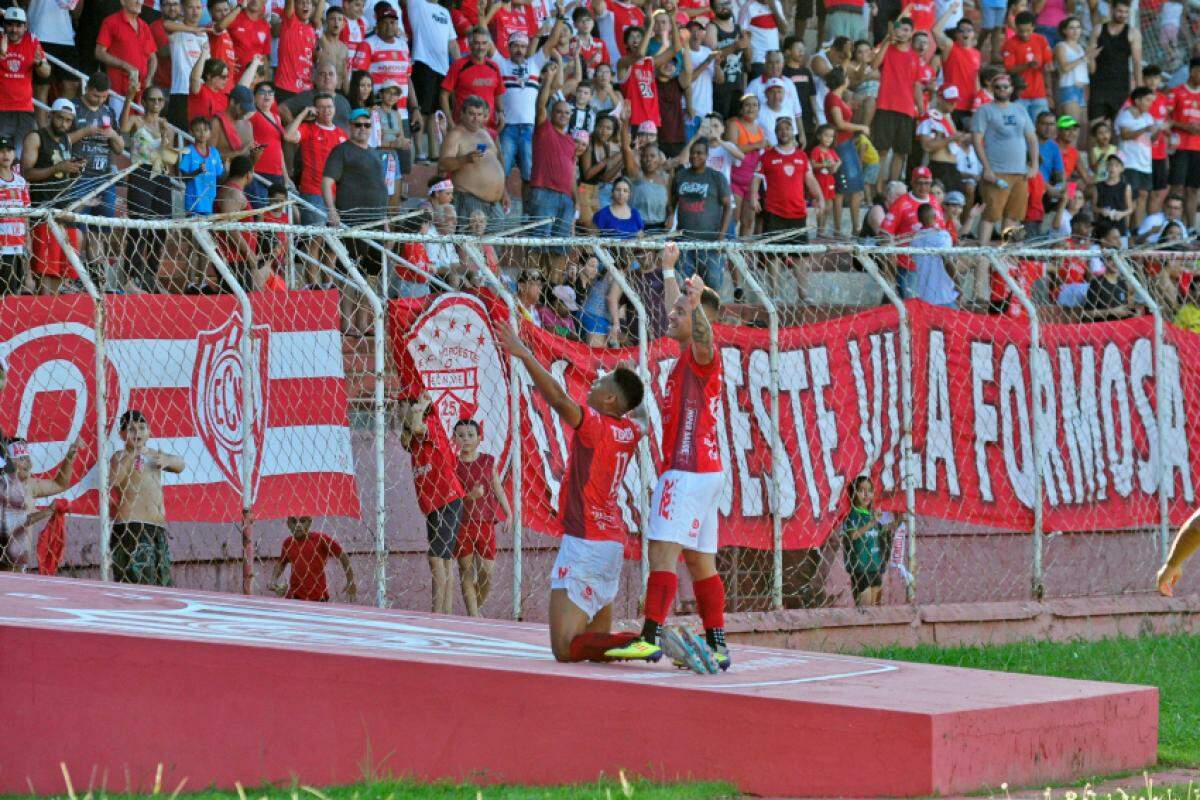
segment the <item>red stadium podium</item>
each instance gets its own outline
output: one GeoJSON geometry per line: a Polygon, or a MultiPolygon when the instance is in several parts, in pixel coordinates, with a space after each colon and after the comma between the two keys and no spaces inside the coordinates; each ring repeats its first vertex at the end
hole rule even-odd
{"type": "Polygon", "coordinates": [[[621,770],[658,779],[724,779],[748,793],[779,796],[911,796],[974,791],[988,786],[1038,784],[1143,767],[1155,762],[1159,696],[1154,688],[1043,678],[734,645],[735,669],[723,675],[697,676],[663,665],[558,664],[552,660],[541,625],[27,576],[1,576],[0,589],[0,697],[6,735],[0,737],[0,794],[63,792],[60,762],[66,764],[77,788],[148,789],[161,762],[167,792],[186,776],[189,790],[275,782],[323,785],[361,780],[366,774],[513,783],[585,782],[621,770]]]}

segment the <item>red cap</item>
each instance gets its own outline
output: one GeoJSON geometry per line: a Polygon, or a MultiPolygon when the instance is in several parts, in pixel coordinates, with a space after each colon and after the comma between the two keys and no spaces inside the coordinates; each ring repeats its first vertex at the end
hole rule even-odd
{"type": "Polygon", "coordinates": [[[922,166],[914,169],[912,173],[912,179],[914,182],[919,179],[928,179],[932,180],[932,171],[927,167],[922,166]]]}

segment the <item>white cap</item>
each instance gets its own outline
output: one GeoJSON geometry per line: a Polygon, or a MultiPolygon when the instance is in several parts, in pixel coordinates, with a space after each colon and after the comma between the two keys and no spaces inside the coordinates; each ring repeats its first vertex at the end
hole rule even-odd
{"type": "Polygon", "coordinates": [[[3,18],[5,22],[12,21],[26,23],[27,19],[25,11],[22,9],[16,6],[5,9],[3,18]]]}
{"type": "Polygon", "coordinates": [[[579,309],[576,299],[576,292],[571,286],[565,285],[557,285],[552,290],[553,296],[563,303],[564,307],[568,310],[573,312],[579,309]]]}
{"type": "Polygon", "coordinates": [[[57,113],[70,113],[73,117],[76,113],[76,108],[74,104],[71,100],[64,98],[60,98],[55,100],[51,107],[51,111],[57,113]]]}
{"type": "Polygon", "coordinates": [[[786,83],[782,78],[776,77],[768,80],[764,83],[764,91],[773,88],[786,89],[786,83]]]}

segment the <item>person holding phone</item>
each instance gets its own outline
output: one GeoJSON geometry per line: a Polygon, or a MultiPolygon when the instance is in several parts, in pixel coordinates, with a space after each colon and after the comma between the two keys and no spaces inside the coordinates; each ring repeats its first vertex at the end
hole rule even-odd
{"type": "Polygon", "coordinates": [[[485,126],[490,112],[487,102],[478,96],[472,95],[463,100],[459,123],[450,130],[446,137],[438,163],[439,172],[450,176],[455,189],[454,200],[458,219],[465,225],[475,210],[483,211],[491,222],[501,217],[508,204],[508,199],[505,187],[505,176],[499,157],[499,150],[485,126]]]}

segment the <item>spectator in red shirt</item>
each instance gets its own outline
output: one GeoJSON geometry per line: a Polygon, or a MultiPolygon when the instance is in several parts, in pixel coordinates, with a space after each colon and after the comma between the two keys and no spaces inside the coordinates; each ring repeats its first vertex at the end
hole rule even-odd
{"type": "Polygon", "coordinates": [[[325,205],[322,194],[321,184],[326,161],[333,148],[347,139],[346,134],[334,124],[335,108],[333,95],[321,93],[315,96],[313,105],[295,116],[284,134],[284,140],[300,146],[302,169],[298,188],[302,197],[319,211],[314,211],[306,205],[301,207],[301,225],[325,225],[325,205]]]}
{"type": "Polygon", "coordinates": [[[470,54],[453,62],[448,73],[441,83],[441,109],[447,116],[457,122],[462,103],[468,96],[477,96],[489,106],[488,127],[498,127],[497,114],[498,99],[504,92],[503,76],[498,63],[487,57],[492,43],[486,29],[478,27],[470,32],[469,41],[470,54]]]}
{"type": "Polygon", "coordinates": [[[357,598],[356,582],[350,559],[336,540],[322,532],[310,531],[312,520],[311,516],[287,517],[287,525],[291,535],[283,542],[280,556],[271,578],[271,589],[289,599],[326,602],[330,599],[325,571],[328,558],[337,558],[345,573],[347,598],[353,603],[357,598]],[[287,585],[282,582],[282,575],[288,564],[292,567],[287,585]]]}
{"type": "MultiPolygon", "coordinates": [[[[122,10],[105,18],[101,25],[95,49],[95,58],[102,65],[106,67],[112,92],[123,97],[128,94],[131,77],[143,86],[155,72],[157,65],[157,46],[148,24],[140,18],[143,0],[120,0],[122,10]]],[[[135,102],[138,98],[125,98],[135,102]]]]}
{"type": "Polygon", "coordinates": [[[1018,76],[1025,85],[1016,103],[1024,108],[1035,125],[1039,114],[1050,110],[1046,87],[1053,67],[1053,54],[1045,37],[1034,31],[1036,17],[1032,12],[1024,11],[1016,15],[1015,21],[1016,33],[1004,42],[1002,53],[1005,69],[1010,75],[1018,76]]]}
{"type": "Polygon", "coordinates": [[[277,64],[274,80],[277,99],[281,105],[296,94],[312,89],[313,70],[317,39],[315,19],[316,0],[287,0],[282,13],[279,18],[277,64]]]}
{"type": "Polygon", "coordinates": [[[33,101],[33,76],[43,79],[50,77],[51,69],[39,41],[27,29],[25,12],[16,6],[4,10],[3,21],[4,33],[0,40],[0,137],[15,143],[18,159],[25,137],[36,128],[33,101]]]}
{"type": "Polygon", "coordinates": [[[903,173],[904,163],[911,151],[918,117],[925,112],[922,87],[919,81],[920,57],[912,47],[913,23],[909,18],[901,18],[893,26],[888,38],[876,54],[873,66],[881,72],[876,113],[871,123],[870,140],[878,151],[881,165],[886,161],[889,152],[893,155],[888,170],[880,170],[876,192],[882,196],[887,180],[897,180],[903,173]]]}
{"type": "MultiPolygon", "coordinates": [[[[559,69],[557,62],[546,63],[542,72],[536,111],[528,215],[537,218],[548,218],[552,221],[545,226],[541,235],[560,237],[571,235],[575,214],[574,194],[575,188],[576,161],[587,145],[577,143],[567,129],[571,114],[570,106],[564,100],[556,100],[547,119],[547,103],[558,83],[559,69]]],[[[567,258],[567,250],[563,247],[546,248],[548,259],[547,273],[552,284],[561,284],[567,258]]]]}
{"type": "MultiPolygon", "coordinates": [[[[227,33],[232,44],[234,62],[231,66],[236,74],[241,74],[256,54],[261,56],[263,65],[269,64],[270,60],[272,38],[270,24],[264,17],[263,0],[245,0],[242,5],[236,6],[215,25],[216,30],[227,33]]],[[[255,78],[260,80],[266,77],[265,69],[255,78]]]]}
{"type": "Polygon", "coordinates": [[[958,130],[969,130],[972,102],[981,88],[980,69],[983,55],[975,45],[976,33],[974,24],[966,18],[959,20],[952,33],[953,39],[947,37],[944,31],[935,28],[933,32],[941,55],[944,79],[943,85],[954,85],[959,93],[951,115],[958,130]]]}
{"type": "Polygon", "coordinates": [[[451,585],[453,560],[463,507],[464,488],[457,475],[456,459],[440,418],[427,392],[418,389],[419,393],[415,398],[401,399],[398,403],[398,413],[402,421],[401,444],[410,453],[413,477],[419,506],[426,519],[428,543],[428,558],[432,574],[432,610],[436,613],[452,614],[453,600],[451,585]]]}
{"type": "MultiPolygon", "coordinates": [[[[233,69],[237,62],[237,54],[234,48],[232,37],[221,25],[231,14],[230,3],[225,0],[209,0],[207,7],[213,28],[208,34],[211,56],[223,61],[233,69]]],[[[232,90],[232,81],[227,88],[226,93],[232,90]]],[[[235,76],[240,73],[234,71],[235,76]]]]}
{"type": "MultiPolygon", "coordinates": [[[[261,82],[253,89],[254,109],[249,118],[254,143],[263,149],[255,165],[255,172],[274,186],[284,186],[284,159],[282,146],[284,134],[283,124],[273,109],[275,101],[275,90],[269,82],[261,82]]],[[[254,180],[247,187],[247,196],[256,208],[266,204],[268,188],[262,181],[254,180]]]]}
{"type": "Polygon", "coordinates": [[[797,230],[797,241],[807,241],[807,227],[808,205],[806,201],[806,192],[813,197],[817,219],[824,213],[824,200],[822,191],[803,148],[798,146],[795,134],[796,126],[793,117],[781,116],[775,122],[776,146],[765,151],[756,169],[750,193],[754,210],[763,214],[763,233],[791,230],[797,230]],[[765,184],[765,190],[760,196],[760,190],[765,184]]]}

